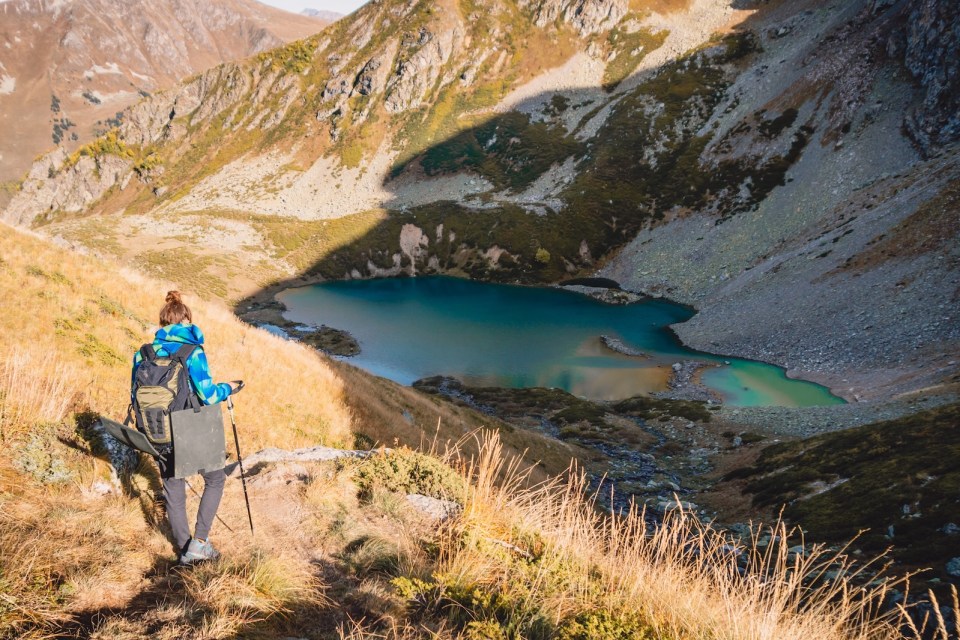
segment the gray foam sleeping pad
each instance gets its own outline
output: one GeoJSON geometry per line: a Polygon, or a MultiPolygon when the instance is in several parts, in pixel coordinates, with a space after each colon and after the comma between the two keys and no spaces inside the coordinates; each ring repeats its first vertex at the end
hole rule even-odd
{"type": "Polygon", "coordinates": [[[174,453],[174,477],[181,478],[195,474],[222,469],[225,464],[225,440],[222,408],[220,404],[202,406],[199,412],[190,408],[171,413],[174,453]]]}

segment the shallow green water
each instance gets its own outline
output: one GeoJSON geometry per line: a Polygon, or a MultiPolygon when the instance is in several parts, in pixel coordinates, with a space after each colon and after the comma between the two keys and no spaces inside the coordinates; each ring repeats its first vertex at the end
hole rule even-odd
{"type": "Polygon", "coordinates": [[[350,361],[372,372],[404,384],[431,375],[452,375],[470,384],[518,387],[560,387],[577,395],[595,399],[618,399],[665,389],[673,363],[683,360],[701,360],[713,365],[701,371],[703,383],[720,394],[727,403],[740,406],[812,406],[843,402],[820,385],[786,378],[782,369],[763,363],[706,354],[684,348],[666,326],[689,319],[693,313],[683,306],[657,299],[626,306],[606,305],[589,297],[563,290],[491,284],[444,277],[333,282],[288,290],[277,296],[289,309],[284,315],[292,321],[346,329],[359,340],[362,352],[350,361]],[[649,357],[643,358],[613,352],[601,343],[600,335],[612,336],[649,357]]]}

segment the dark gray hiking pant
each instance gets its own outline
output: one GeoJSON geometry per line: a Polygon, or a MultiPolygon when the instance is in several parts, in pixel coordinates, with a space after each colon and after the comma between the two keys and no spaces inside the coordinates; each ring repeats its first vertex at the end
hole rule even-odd
{"type": "MultiPolygon", "coordinates": [[[[191,538],[186,511],[186,480],[177,478],[163,478],[163,491],[168,519],[177,545],[181,554],[185,550],[191,538]]],[[[223,492],[226,477],[224,471],[221,469],[204,473],[204,488],[198,510],[194,537],[206,540],[214,520],[223,492]]]]}

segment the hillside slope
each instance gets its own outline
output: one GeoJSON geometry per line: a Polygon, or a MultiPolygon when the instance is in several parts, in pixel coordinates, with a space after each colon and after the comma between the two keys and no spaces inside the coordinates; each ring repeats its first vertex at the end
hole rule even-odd
{"type": "Polygon", "coordinates": [[[175,0],[160,2],[101,0],[11,0],[0,4],[0,126],[6,132],[0,144],[0,183],[21,179],[37,156],[57,145],[71,151],[115,125],[123,109],[156,91],[176,85],[182,79],[226,61],[241,59],[319,31],[330,21],[298,16],[249,0],[218,0],[210,2],[175,0]]]}
{"type": "Polygon", "coordinates": [[[956,95],[957,7],[945,0],[767,3],[537,0],[515,4],[490,0],[369,4],[321,34],[240,64],[224,65],[132,108],[115,131],[71,156],[56,153],[38,162],[3,214],[6,220],[162,272],[160,251],[177,250],[216,294],[232,300],[306,280],[446,273],[496,280],[547,282],[600,272],[626,287],[695,304],[701,315],[678,329],[687,342],[702,349],[769,360],[826,384],[849,399],[879,397],[928,387],[943,390],[957,374],[960,321],[949,309],[958,294],[956,95]],[[182,230],[175,238],[163,232],[171,220],[182,230]]]}
{"type": "Polygon", "coordinates": [[[874,555],[888,549],[902,571],[924,571],[915,580],[933,585],[956,583],[958,571],[949,563],[957,556],[957,522],[960,518],[960,471],[954,463],[960,444],[960,405],[953,405],[916,413],[906,417],[765,448],[754,464],[729,472],[717,490],[742,490],[757,510],[781,511],[795,524],[801,524],[811,539],[842,544],[857,536],[856,547],[874,555]]]}
{"type": "Polygon", "coordinates": [[[152,462],[113,455],[95,427],[98,412],[118,416],[129,384],[128,354],[147,337],[164,284],[61,249],[19,231],[0,233],[0,294],[11,303],[0,319],[0,338],[9,349],[0,365],[0,638],[84,637],[93,639],[252,638],[556,638],[562,640],[707,637],[846,640],[902,638],[895,615],[873,618],[888,583],[864,592],[864,601],[837,598],[848,589],[846,579],[817,585],[822,563],[845,562],[816,551],[801,561],[787,555],[786,535],[778,556],[745,553],[747,580],[736,571],[729,540],[681,513],[651,534],[637,513],[615,518],[597,513],[576,474],[536,486],[495,436],[468,440],[461,456],[427,456],[404,448],[376,453],[314,448],[317,442],[349,445],[351,427],[373,425],[403,441],[413,430],[429,440],[433,431],[419,420],[426,406],[450,428],[472,428],[472,414],[429,397],[407,405],[404,394],[416,394],[354,370],[350,384],[322,355],[240,323],[219,305],[191,296],[186,299],[208,335],[211,366],[221,377],[244,377],[249,385],[236,399],[256,536],[247,530],[244,496],[233,464],[213,536],[224,558],[185,570],[176,567],[157,494],[159,482],[152,462]],[[283,448],[252,454],[264,445],[283,448]]]}

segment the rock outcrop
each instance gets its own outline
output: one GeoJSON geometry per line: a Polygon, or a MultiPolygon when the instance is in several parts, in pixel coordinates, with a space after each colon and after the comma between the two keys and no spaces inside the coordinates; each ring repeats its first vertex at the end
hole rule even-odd
{"type": "Polygon", "coordinates": [[[538,26],[543,27],[561,20],[573,26],[581,36],[586,36],[612,28],[628,13],[628,3],[624,0],[527,0],[523,3],[533,11],[535,22],[538,26]]]}
{"type": "Polygon", "coordinates": [[[413,50],[409,57],[399,62],[395,73],[388,82],[385,106],[388,112],[396,113],[419,107],[426,93],[436,82],[453,52],[455,44],[464,36],[457,28],[435,34],[426,29],[421,29],[415,41],[408,46],[413,50]]]}
{"type": "Polygon", "coordinates": [[[960,7],[957,3],[934,0],[911,3],[906,25],[889,38],[887,48],[889,53],[896,57],[902,56],[905,66],[922,87],[922,101],[910,110],[905,120],[905,128],[927,156],[960,139],[960,7]]]}

